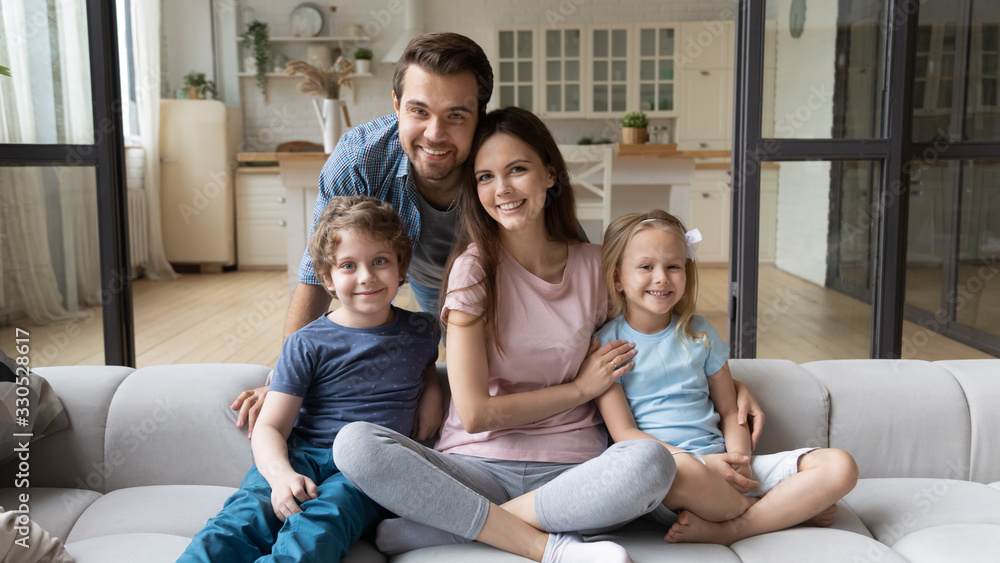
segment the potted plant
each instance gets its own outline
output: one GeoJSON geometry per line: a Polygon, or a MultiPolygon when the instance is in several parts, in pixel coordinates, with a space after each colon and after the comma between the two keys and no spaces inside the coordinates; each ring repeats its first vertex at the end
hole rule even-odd
{"type": "Polygon", "coordinates": [[[355,73],[355,66],[342,55],[329,69],[318,68],[304,61],[290,61],[285,68],[285,74],[289,76],[300,75],[306,78],[296,86],[300,92],[323,98],[322,105],[314,98],[313,103],[323,136],[324,152],[331,153],[342,132],[341,112],[346,113],[344,102],[338,100],[341,86],[350,86],[351,79],[355,73]]]}
{"type": "Polygon", "coordinates": [[[214,81],[209,81],[205,79],[206,77],[205,73],[190,71],[184,78],[184,88],[187,88],[188,99],[206,99],[206,93],[210,93],[215,100],[219,99],[217,88],[214,81]]]}
{"type": "Polygon", "coordinates": [[[622,139],[623,144],[643,144],[647,142],[648,138],[648,134],[647,130],[648,124],[648,120],[644,112],[638,111],[634,111],[626,114],[622,121],[622,139]]]}
{"type": "Polygon", "coordinates": [[[373,57],[373,53],[371,49],[360,47],[354,51],[354,57],[356,61],[357,74],[371,74],[371,61],[373,57]]]}
{"type": "Polygon", "coordinates": [[[246,70],[255,72],[257,84],[263,95],[266,104],[268,97],[267,90],[268,80],[267,71],[270,67],[271,49],[267,24],[254,19],[247,27],[246,31],[241,35],[242,45],[251,51],[251,55],[246,60],[246,70]]]}

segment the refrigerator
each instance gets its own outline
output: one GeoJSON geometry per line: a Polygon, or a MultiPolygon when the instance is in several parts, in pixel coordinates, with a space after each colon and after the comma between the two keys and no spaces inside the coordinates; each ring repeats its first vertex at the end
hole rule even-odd
{"type": "Polygon", "coordinates": [[[161,217],[165,252],[169,262],[176,264],[193,264],[205,266],[229,266],[235,264],[235,204],[234,175],[237,164],[237,152],[242,139],[241,111],[214,100],[163,99],[160,106],[160,171],[161,217]]]}

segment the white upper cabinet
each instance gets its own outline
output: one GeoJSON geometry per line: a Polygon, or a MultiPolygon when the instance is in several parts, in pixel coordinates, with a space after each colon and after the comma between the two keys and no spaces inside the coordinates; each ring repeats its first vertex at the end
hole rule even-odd
{"type": "Polygon", "coordinates": [[[538,110],[535,100],[537,79],[537,26],[523,26],[497,29],[497,52],[495,68],[496,75],[494,93],[499,107],[516,106],[534,112],[538,110]]]}
{"type": "Polygon", "coordinates": [[[584,57],[583,44],[584,28],[577,27],[549,27],[544,30],[542,61],[542,102],[541,115],[560,115],[568,117],[582,117],[586,115],[586,108],[583,103],[584,85],[584,57]]]}
{"type": "Polygon", "coordinates": [[[651,117],[672,115],[676,108],[675,98],[677,61],[676,62],[677,30],[676,26],[652,25],[637,25],[635,32],[635,50],[638,62],[638,72],[637,89],[638,102],[634,107],[645,112],[651,117]]]}
{"type": "Polygon", "coordinates": [[[680,23],[680,39],[677,49],[677,58],[678,68],[683,70],[696,69],[734,69],[735,35],[735,22],[717,21],[698,21],[680,23]]]}
{"type": "Polygon", "coordinates": [[[597,117],[619,117],[631,109],[635,109],[634,105],[630,106],[629,102],[631,65],[630,33],[633,26],[629,25],[617,26],[589,26],[587,31],[590,42],[589,54],[590,82],[590,96],[589,115],[597,117]]]}

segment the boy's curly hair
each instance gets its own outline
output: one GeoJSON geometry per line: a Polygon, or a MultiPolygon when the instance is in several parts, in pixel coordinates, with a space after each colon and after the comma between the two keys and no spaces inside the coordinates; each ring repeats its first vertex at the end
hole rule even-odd
{"type": "Polygon", "coordinates": [[[327,286],[331,282],[330,272],[335,260],[335,252],[341,240],[341,231],[351,231],[373,241],[388,241],[397,255],[401,280],[400,285],[405,281],[405,276],[412,254],[411,238],[405,233],[402,221],[391,205],[384,201],[368,196],[343,196],[331,198],[315,226],[308,245],[308,250],[313,262],[313,269],[317,277],[327,286]]]}

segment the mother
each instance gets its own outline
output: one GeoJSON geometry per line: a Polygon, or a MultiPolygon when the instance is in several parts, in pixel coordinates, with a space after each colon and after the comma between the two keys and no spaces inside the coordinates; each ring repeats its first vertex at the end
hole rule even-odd
{"type": "Polygon", "coordinates": [[[449,266],[441,316],[448,326],[447,360],[452,402],[435,451],[384,428],[357,422],[342,429],[334,445],[335,462],[348,479],[376,501],[402,517],[538,561],[628,561],[624,548],[608,542],[582,545],[575,531],[611,529],[653,510],[665,496],[676,470],[668,451],[652,441],[636,440],[607,446],[606,435],[592,401],[632,367],[633,345],[619,340],[598,348],[590,335],[606,320],[607,294],[600,272],[600,247],[580,241],[566,166],[550,133],[533,113],[510,107],[487,114],[479,124],[468,161],[461,200],[465,230],[449,266]]]}

